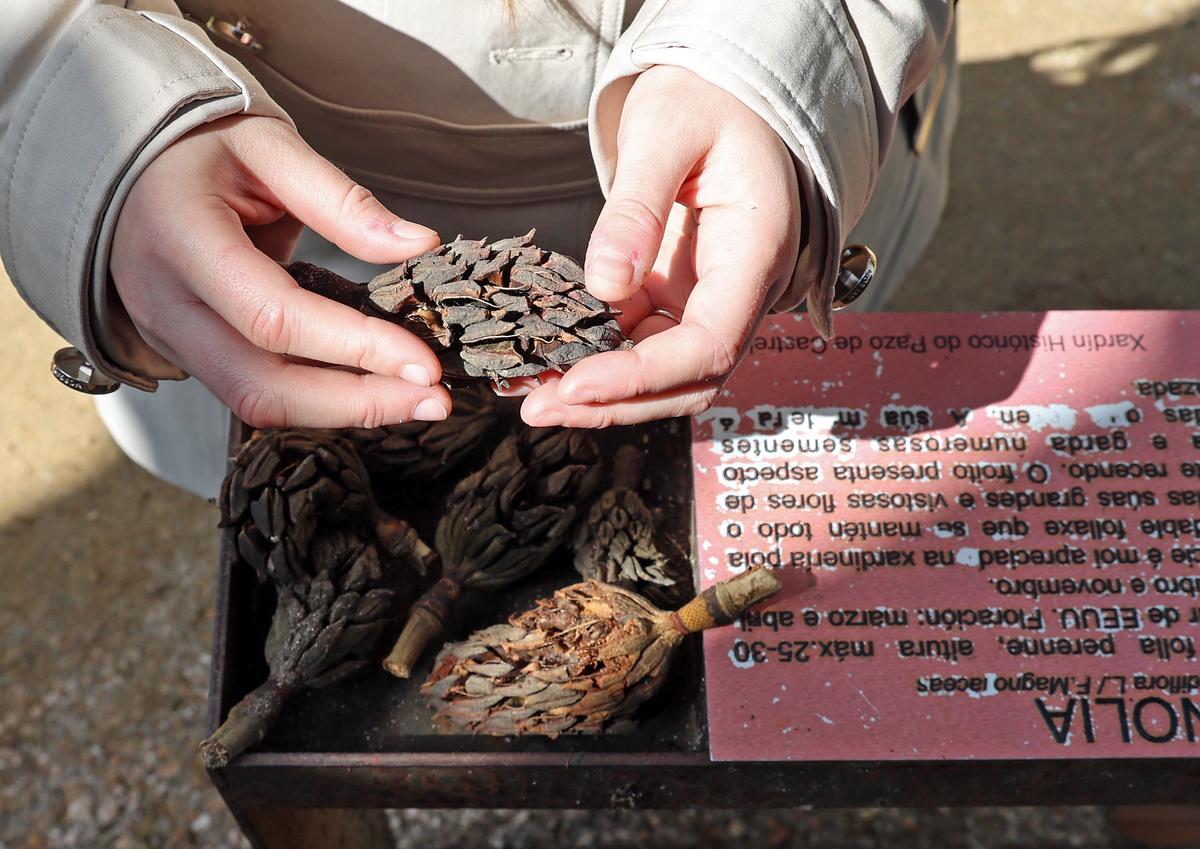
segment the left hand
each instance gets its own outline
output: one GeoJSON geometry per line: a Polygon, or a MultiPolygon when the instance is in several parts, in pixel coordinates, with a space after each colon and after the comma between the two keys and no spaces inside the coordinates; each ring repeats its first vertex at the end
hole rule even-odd
{"type": "Polygon", "coordinates": [[[549,377],[524,400],[521,416],[532,426],[602,427],[698,413],[712,405],[768,309],[789,283],[797,258],[803,213],[793,157],[773,129],[732,95],[681,68],[655,66],[642,73],[632,86],[619,121],[615,182],[591,237],[585,265],[587,290],[622,309],[621,327],[635,340],[635,348],[590,356],[561,377],[549,377]],[[680,317],[678,323],[656,310],[680,317]]]}

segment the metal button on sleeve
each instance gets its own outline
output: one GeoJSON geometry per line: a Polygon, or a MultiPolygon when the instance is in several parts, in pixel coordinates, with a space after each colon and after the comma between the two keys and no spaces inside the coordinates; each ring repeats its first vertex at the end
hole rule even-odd
{"type": "Polygon", "coordinates": [[[79,350],[73,347],[66,347],[55,352],[52,361],[51,372],[58,381],[70,388],[83,393],[93,395],[109,394],[119,388],[120,383],[105,381],[79,350]]]}
{"type": "Polygon", "coordinates": [[[835,283],[832,306],[834,310],[845,309],[865,292],[875,275],[877,267],[877,259],[873,251],[865,245],[855,244],[846,247],[842,254],[840,267],[835,283]]]}

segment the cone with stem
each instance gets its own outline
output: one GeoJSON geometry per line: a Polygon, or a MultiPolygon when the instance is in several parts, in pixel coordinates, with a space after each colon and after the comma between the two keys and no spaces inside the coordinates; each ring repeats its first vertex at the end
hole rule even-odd
{"type": "Polygon", "coordinates": [[[384,664],[390,673],[407,678],[426,647],[440,635],[460,595],[466,590],[494,591],[522,579],[541,567],[568,536],[577,518],[580,503],[587,503],[598,488],[601,472],[596,445],[588,434],[580,430],[523,428],[507,436],[482,468],[462,480],[450,494],[436,531],[435,546],[443,565],[443,576],[413,606],[406,626],[384,664]]]}
{"type": "Polygon", "coordinates": [[[306,557],[289,565],[289,576],[305,575],[306,580],[276,580],[276,607],[264,649],[270,672],[268,679],[235,705],[217,731],[200,745],[206,768],[227,766],[230,759],[261,740],[279,716],[287,700],[301,689],[325,686],[367,667],[383,631],[395,620],[396,597],[395,582],[382,562],[375,543],[347,530],[322,528],[317,533],[306,557]]]}
{"type": "Polygon", "coordinates": [[[741,612],[773,595],[781,586],[771,571],[759,568],[714,585],[674,612],[660,610],[640,595],[617,586],[592,581],[568,586],[506,623],[479,630],[465,640],[444,646],[422,691],[442,721],[472,733],[504,735],[525,734],[600,733],[631,719],[640,705],[655,694],[663,685],[673,653],[686,634],[732,622],[741,612]]]}
{"type": "Polygon", "coordinates": [[[323,686],[367,667],[384,630],[396,620],[398,593],[428,569],[435,556],[407,523],[380,510],[371,495],[366,472],[350,444],[332,432],[312,430],[258,431],[235,457],[219,498],[223,527],[232,538],[242,562],[254,569],[260,581],[271,581],[277,603],[264,651],[271,672],[267,680],[234,706],[218,730],[200,748],[207,768],[224,767],[232,757],[261,740],[279,715],[288,698],[302,688],[323,686]]]}

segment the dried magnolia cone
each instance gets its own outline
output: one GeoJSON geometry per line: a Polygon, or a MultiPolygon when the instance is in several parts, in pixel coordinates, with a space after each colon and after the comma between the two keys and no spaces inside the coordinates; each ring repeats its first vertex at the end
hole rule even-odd
{"type": "Polygon", "coordinates": [[[664,612],[633,591],[593,581],[568,586],[506,623],[480,630],[463,641],[445,646],[422,690],[440,719],[471,732],[502,735],[523,734],[599,733],[633,716],[639,706],[658,691],[665,679],[673,651],[687,633],[731,622],[746,609],[775,593],[780,585],[770,570],[755,569],[709,588],[676,612],[664,612]]]}
{"type": "Polygon", "coordinates": [[[411,259],[375,278],[364,288],[308,263],[292,263],[287,269],[302,286],[354,306],[370,314],[391,318],[430,342],[439,353],[446,376],[453,378],[488,378],[506,387],[508,379],[567,369],[588,355],[630,346],[615,320],[619,312],[586,292],[581,267],[571,258],[533,246],[533,230],[523,236],[495,241],[458,239],[411,259]]]}
{"type": "Polygon", "coordinates": [[[321,686],[364,668],[384,629],[396,620],[396,594],[413,572],[424,574],[435,555],[408,524],[379,510],[370,493],[367,474],[350,443],[330,431],[280,430],[256,432],[234,459],[219,498],[223,526],[234,538],[239,557],[275,589],[276,608],[264,650],[271,672],[269,678],[234,707],[220,728],[200,747],[207,767],[225,766],[232,757],[261,740],[277,718],[287,699],[301,688],[321,686]]]}
{"type": "Polygon", "coordinates": [[[231,470],[224,480],[218,500],[222,526],[234,535],[239,557],[254,569],[260,580],[304,580],[294,565],[306,561],[310,542],[320,525],[370,526],[385,555],[424,573],[435,557],[407,523],[380,510],[372,496],[368,474],[351,443],[333,431],[303,429],[257,430],[233,459],[231,470]]]}
{"type": "Polygon", "coordinates": [[[619,448],[614,459],[613,486],[604,492],[591,507],[578,528],[575,541],[575,568],[583,578],[616,584],[644,595],[657,605],[674,608],[684,603],[694,593],[690,559],[679,545],[658,530],[654,515],[637,492],[641,480],[643,454],[636,446],[626,445],[619,448]]]}
{"type": "Polygon", "coordinates": [[[493,591],[516,582],[538,569],[567,538],[578,516],[579,505],[590,500],[598,488],[602,472],[595,443],[585,431],[567,429],[521,428],[502,441],[482,468],[461,480],[447,498],[436,530],[435,547],[443,565],[443,576],[414,605],[404,629],[384,666],[397,677],[408,677],[425,647],[440,634],[457,599],[465,589],[493,591]]]}
{"type": "Polygon", "coordinates": [[[351,428],[339,432],[354,445],[367,470],[373,475],[385,476],[388,480],[437,480],[457,467],[490,442],[499,425],[496,396],[489,390],[473,391],[463,390],[455,393],[453,410],[446,419],[434,422],[410,422],[373,428],[351,428]]]}
{"type": "Polygon", "coordinates": [[[303,688],[324,686],[367,667],[384,630],[395,621],[396,595],[394,579],[382,563],[375,543],[345,530],[321,530],[316,534],[305,562],[292,564],[294,576],[303,570],[305,580],[276,581],[276,607],[263,651],[271,671],[267,680],[237,703],[217,731],[200,745],[207,768],[224,767],[231,758],[260,741],[278,718],[288,698],[303,688]]]}

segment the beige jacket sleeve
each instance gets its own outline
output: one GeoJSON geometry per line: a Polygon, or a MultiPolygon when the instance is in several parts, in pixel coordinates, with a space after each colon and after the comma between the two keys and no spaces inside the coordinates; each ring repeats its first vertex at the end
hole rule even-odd
{"type": "Polygon", "coordinates": [[[805,201],[804,246],[791,285],[777,304],[777,309],[793,309],[807,296],[813,326],[826,337],[832,333],[831,301],[843,240],[865,210],[894,134],[900,107],[935,66],[951,30],[952,0],[749,0],[735,4],[724,0],[649,0],[617,43],[593,96],[590,113],[592,149],[603,188],[611,186],[616,156],[615,142],[621,107],[637,73],[655,64],[684,67],[739,98],[777,131],[795,156],[805,201]]]}
{"type": "Polygon", "coordinates": [[[39,315],[110,378],[152,390],[160,379],[184,376],[143,343],[109,286],[107,267],[115,219],[132,184],[155,155],[187,131],[207,121],[244,111],[286,118],[242,66],[212,45],[202,28],[184,20],[169,0],[3,0],[0,4],[0,256],[16,288],[39,315]]]}

